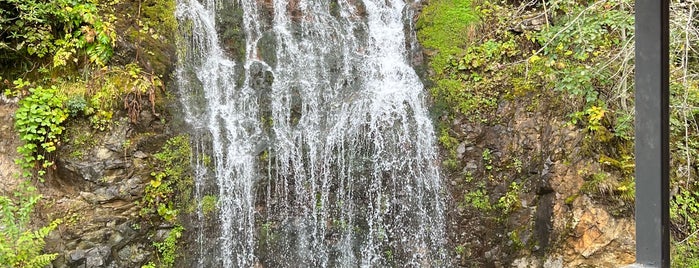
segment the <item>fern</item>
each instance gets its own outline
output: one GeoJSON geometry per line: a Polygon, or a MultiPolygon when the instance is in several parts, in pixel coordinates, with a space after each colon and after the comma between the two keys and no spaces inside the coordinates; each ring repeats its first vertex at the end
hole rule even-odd
{"type": "Polygon", "coordinates": [[[44,254],[34,257],[33,259],[26,263],[27,264],[23,267],[32,268],[42,268],[50,264],[58,255],[57,253],[52,253],[54,254],[44,254]]]}
{"type": "Polygon", "coordinates": [[[61,223],[60,219],[55,220],[48,225],[36,230],[28,229],[29,220],[35,206],[41,198],[39,194],[34,193],[36,189],[25,182],[15,194],[16,201],[6,196],[0,196],[0,235],[0,267],[44,267],[50,264],[59,254],[42,254],[45,243],[44,238],[50,234],[61,223]]]}

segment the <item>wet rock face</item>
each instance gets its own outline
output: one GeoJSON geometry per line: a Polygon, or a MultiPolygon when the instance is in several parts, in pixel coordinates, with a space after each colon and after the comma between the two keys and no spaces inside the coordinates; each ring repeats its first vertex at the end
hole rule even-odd
{"type": "MultiPolygon", "coordinates": [[[[467,267],[570,267],[586,266],[597,267],[617,267],[634,262],[634,223],[631,215],[615,213],[607,203],[589,196],[581,191],[586,179],[579,170],[592,169],[600,164],[583,151],[584,134],[573,127],[565,127],[566,116],[552,105],[542,105],[533,109],[525,100],[502,101],[497,111],[497,117],[489,118],[489,123],[473,122],[465,118],[458,118],[452,121],[451,130],[458,142],[452,149],[458,163],[455,168],[447,169],[445,173],[453,200],[448,221],[450,239],[459,252],[455,258],[456,265],[467,267]],[[488,212],[474,208],[472,203],[466,202],[464,196],[482,187],[487,194],[487,199],[493,207],[508,191],[508,185],[514,181],[522,187],[516,199],[519,203],[511,213],[503,216],[499,209],[492,209],[488,212]]],[[[448,157],[451,152],[445,152],[443,156],[448,157]]]]}
{"type": "Polygon", "coordinates": [[[242,9],[236,1],[223,1],[216,4],[220,5],[216,18],[216,22],[218,35],[222,43],[222,46],[230,57],[239,61],[245,57],[245,37],[246,39],[243,23],[244,25],[243,17],[243,13],[242,9]]]}
{"type": "Polygon", "coordinates": [[[148,237],[159,228],[168,228],[168,226],[155,226],[139,214],[141,207],[136,203],[143,197],[145,184],[149,182],[152,166],[149,162],[167,138],[164,134],[155,132],[138,132],[134,130],[139,126],[130,123],[126,117],[113,124],[111,131],[101,132],[90,129],[88,122],[74,122],[65,138],[66,144],[58,150],[56,162],[56,172],[47,178],[46,185],[42,191],[47,200],[54,203],[48,210],[38,212],[50,218],[65,218],[60,232],[53,232],[46,240],[46,250],[50,252],[59,252],[59,256],[53,263],[53,267],[141,267],[154,257],[153,239],[148,237]]]}

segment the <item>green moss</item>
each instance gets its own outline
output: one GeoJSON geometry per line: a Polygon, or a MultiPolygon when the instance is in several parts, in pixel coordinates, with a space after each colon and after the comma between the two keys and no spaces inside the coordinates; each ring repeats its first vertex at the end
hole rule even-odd
{"type": "MultiPolygon", "coordinates": [[[[243,28],[243,23],[244,13],[243,9],[232,1],[225,1],[218,4],[221,5],[216,14],[216,18],[217,32],[221,41],[221,44],[228,53],[235,59],[239,61],[245,58],[246,49],[245,48],[245,32],[243,28]]],[[[268,44],[266,43],[260,44],[264,49],[268,44]]]]}
{"type": "Polygon", "coordinates": [[[673,241],[671,249],[672,260],[671,263],[671,267],[683,268],[688,267],[699,267],[699,250],[696,245],[699,244],[699,239],[697,239],[697,233],[693,233],[688,237],[681,241],[673,241]]]}
{"type": "Polygon", "coordinates": [[[212,213],[218,210],[218,197],[214,195],[206,195],[201,199],[200,203],[203,215],[209,216],[212,213]]]}
{"type": "Polygon", "coordinates": [[[567,205],[572,205],[575,200],[579,197],[579,194],[575,194],[573,195],[572,195],[566,198],[564,202],[567,205]]]}
{"type": "Polygon", "coordinates": [[[512,242],[512,246],[514,250],[519,250],[523,248],[525,246],[520,237],[518,230],[517,229],[509,232],[508,231],[508,236],[511,242],[512,242]]]}
{"type": "Polygon", "coordinates": [[[175,18],[176,4],[176,0],[144,0],[141,4],[144,19],[148,25],[156,30],[156,32],[162,35],[167,35],[171,36],[175,34],[178,27],[177,19],[175,18]]]}
{"type": "Polygon", "coordinates": [[[418,30],[418,37],[423,46],[429,49],[438,51],[430,63],[432,67],[437,73],[442,73],[446,67],[451,56],[460,54],[468,41],[469,30],[473,29],[468,27],[479,19],[469,0],[433,0],[423,10],[416,25],[418,30]]]}
{"type": "Polygon", "coordinates": [[[592,174],[591,179],[588,180],[582,185],[581,190],[583,193],[590,194],[606,194],[611,192],[612,188],[610,179],[608,180],[609,175],[604,172],[599,172],[592,174]]]}

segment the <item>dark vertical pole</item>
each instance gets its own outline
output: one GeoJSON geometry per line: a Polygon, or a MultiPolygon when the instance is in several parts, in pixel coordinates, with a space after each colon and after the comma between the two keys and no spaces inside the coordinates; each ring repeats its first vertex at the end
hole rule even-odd
{"type": "Polygon", "coordinates": [[[670,267],[669,206],[669,44],[669,0],[636,0],[635,49],[635,83],[636,87],[635,98],[636,115],[635,128],[636,184],[636,264],[654,267],[670,267]]]}

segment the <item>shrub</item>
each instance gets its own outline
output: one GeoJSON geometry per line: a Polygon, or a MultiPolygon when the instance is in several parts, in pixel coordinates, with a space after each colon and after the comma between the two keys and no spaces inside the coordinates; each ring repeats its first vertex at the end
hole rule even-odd
{"type": "Polygon", "coordinates": [[[16,200],[0,195],[0,231],[0,266],[5,267],[45,267],[59,255],[55,253],[49,254],[41,254],[45,244],[44,238],[62,222],[59,220],[55,220],[48,225],[43,227],[38,230],[32,230],[28,227],[30,216],[33,211],[34,207],[41,198],[41,196],[34,193],[36,189],[24,182],[19,191],[15,193],[16,200]]]}
{"type": "Polygon", "coordinates": [[[42,58],[48,55],[53,56],[53,66],[60,66],[65,65],[69,62],[78,62],[80,52],[85,52],[89,61],[102,65],[112,56],[112,44],[116,37],[111,25],[101,20],[98,14],[97,5],[91,1],[81,0],[4,0],[0,8],[0,14],[3,18],[0,22],[3,33],[0,37],[0,60],[9,62],[34,57],[42,58]]]}
{"type": "Polygon", "coordinates": [[[67,100],[66,105],[66,107],[70,115],[70,116],[74,117],[81,113],[84,113],[86,108],[87,108],[87,102],[83,96],[79,95],[78,96],[74,96],[67,100]]]}
{"type": "Polygon", "coordinates": [[[19,101],[19,107],[16,112],[14,117],[15,121],[15,128],[24,144],[16,149],[22,156],[14,161],[23,169],[23,177],[30,177],[34,168],[41,162],[41,167],[38,172],[40,178],[44,175],[45,171],[44,169],[50,167],[53,163],[49,154],[56,150],[60,140],[60,136],[66,128],[61,124],[68,118],[68,111],[62,107],[64,98],[60,96],[56,87],[44,88],[40,86],[27,90],[31,94],[19,101]]]}

